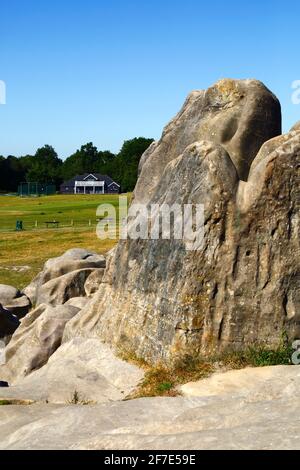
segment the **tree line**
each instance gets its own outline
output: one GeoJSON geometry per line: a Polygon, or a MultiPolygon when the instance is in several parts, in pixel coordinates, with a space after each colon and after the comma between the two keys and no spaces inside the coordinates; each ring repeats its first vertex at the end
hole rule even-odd
{"type": "Polygon", "coordinates": [[[63,161],[58,155],[53,147],[48,145],[38,149],[34,155],[28,155],[17,157],[10,155],[6,158],[0,155],[0,191],[12,192],[16,192],[20,183],[25,182],[35,182],[56,184],[57,190],[61,183],[70,179],[77,175],[87,173],[98,173],[109,176],[114,180],[120,184],[123,192],[128,192],[133,190],[137,181],[138,171],[138,167],[141,156],[154,140],[149,138],[140,137],[125,141],[119,153],[115,154],[109,151],[100,151],[91,143],[87,143],[74,153],[63,161]]]}

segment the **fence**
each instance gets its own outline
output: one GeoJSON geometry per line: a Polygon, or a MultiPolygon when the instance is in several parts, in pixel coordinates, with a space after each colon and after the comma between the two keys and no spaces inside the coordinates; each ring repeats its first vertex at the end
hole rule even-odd
{"type": "Polygon", "coordinates": [[[54,195],[56,192],[56,186],[52,184],[44,184],[36,182],[27,182],[25,183],[21,183],[18,188],[18,193],[20,197],[32,197],[36,196],[36,197],[44,195],[46,196],[49,195],[54,195]]]}
{"type": "MultiPolygon", "coordinates": [[[[91,219],[68,219],[59,217],[54,220],[54,219],[45,215],[36,219],[32,217],[25,216],[19,219],[14,220],[7,222],[1,220],[0,225],[0,233],[5,233],[18,231],[20,232],[24,231],[29,232],[50,230],[57,231],[65,230],[70,231],[89,231],[87,230],[96,231],[97,226],[100,220],[95,218],[91,219]]],[[[116,226],[118,231],[119,227],[119,223],[117,222],[116,226]]]]}

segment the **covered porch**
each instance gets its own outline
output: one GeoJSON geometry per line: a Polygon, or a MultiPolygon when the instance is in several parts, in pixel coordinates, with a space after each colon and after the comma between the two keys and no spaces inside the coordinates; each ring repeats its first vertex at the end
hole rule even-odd
{"type": "Polygon", "coordinates": [[[77,194],[104,194],[105,192],[105,182],[103,181],[77,181],[75,182],[74,193],[77,194]]]}

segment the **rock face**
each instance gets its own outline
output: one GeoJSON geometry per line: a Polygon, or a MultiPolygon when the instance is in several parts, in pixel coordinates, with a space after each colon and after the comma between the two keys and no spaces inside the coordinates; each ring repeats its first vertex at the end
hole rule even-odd
{"type": "Polygon", "coordinates": [[[300,135],[298,126],[287,135],[276,137],[281,130],[280,107],[277,99],[258,81],[220,81],[206,92],[196,92],[190,95],[179,115],[167,126],[160,141],[153,144],[142,158],[140,175],[134,195],[134,202],[152,204],[203,204],[205,219],[203,248],[198,251],[188,251],[183,240],[121,240],[111,258],[98,292],[88,306],[67,325],[64,335],[65,341],[81,333],[98,336],[107,343],[131,351],[151,362],[178,360],[185,355],[206,354],[230,348],[240,349],[254,343],[277,347],[286,332],[291,340],[300,336],[300,316],[299,279],[300,267],[299,244],[299,189],[300,135]]]}
{"type": "MultiPolygon", "coordinates": [[[[0,449],[10,450],[14,449],[21,450],[41,449],[62,450],[66,449],[79,450],[112,450],[116,449],[125,450],[213,450],[217,449],[246,450],[262,450],[299,449],[300,444],[299,431],[299,404],[300,376],[299,367],[264,368],[256,371],[252,378],[257,385],[257,389],[251,387],[245,391],[244,386],[245,375],[243,371],[236,372],[235,378],[222,376],[223,390],[230,389],[230,393],[223,393],[220,387],[216,396],[199,392],[194,388],[191,394],[186,391],[184,397],[170,398],[152,398],[90,406],[61,406],[53,405],[15,406],[0,406],[0,449]]],[[[206,383],[206,390],[212,391],[215,385],[206,383]]]]}

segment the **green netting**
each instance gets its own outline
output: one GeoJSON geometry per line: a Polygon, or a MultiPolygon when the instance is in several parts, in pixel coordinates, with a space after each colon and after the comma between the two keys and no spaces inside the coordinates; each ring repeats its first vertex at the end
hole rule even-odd
{"type": "Polygon", "coordinates": [[[52,184],[48,184],[36,183],[29,182],[31,183],[21,183],[18,188],[18,192],[19,196],[37,196],[48,195],[52,195],[56,193],[56,186],[52,184]]]}

